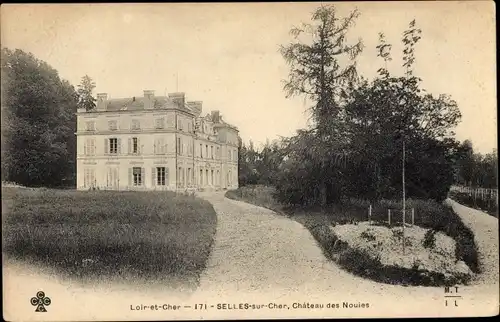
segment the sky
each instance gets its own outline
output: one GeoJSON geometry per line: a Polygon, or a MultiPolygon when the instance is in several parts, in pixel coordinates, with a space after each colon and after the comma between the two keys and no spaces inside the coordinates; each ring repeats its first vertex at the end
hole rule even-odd
{"type": "MultiPolygon", "coordinates": [[[[289,69],[278,51],[279,45],[291,42],[290,28],[310,21],[311,14],[321,3],[298,3],[149,4],[93,4],[1,5],[1,47],[22,49],[47,62],[76,87],[84,74],[92,77],[96,84],[95,93],[105,92],[112,98],[142,96],[145,89],[155,90],[156,95],[174,92],[185,92],[187,100],[203,100],[203,114],[218,109],[226,121],[236,125],[244,142],[251,140],[258,145],[281,136],[295,135],[297,129],[306,127],[308,123],[307,103],[302,97],[286,98],[281,81],[287,78],[289,69]]],[[[433,94],[447,93],[457,102],[462,114],[462,121],[456,130],[458,140],[470,139],[476,151],[487,153],[497,147],[497,125],[494,3],[489,1],[453,2],[344,2],[335,4],[339,15],[343,17],[356,7],[361,14],[354,27],[350,29],[347,40],[354,42],[361,38],[365,47],[358,59],[358,72],[370,79],[383,64],[375,55],[379,32],[384,32],[388,43],[393,44],[392,61],[388,67],[393,74],[402,75],[401,35],[411,20],[416,19],[417,25],[422,31],[422,38],[416,46],[415,75],[421,77],[424,89],[433,94]]]]}

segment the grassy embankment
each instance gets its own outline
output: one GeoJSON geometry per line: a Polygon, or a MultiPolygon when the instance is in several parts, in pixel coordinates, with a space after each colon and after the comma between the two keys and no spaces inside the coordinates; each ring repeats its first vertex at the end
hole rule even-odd
{"type": "MultiPolygon", "coordinates": [[[[273,197],[274,188],[257,186],[258,187],[242,187],[236,190],[228,191],[226,197],[243,201],[268,208],[299,222],[307,228],[317,241],[326,256],[350,272],[381,282],[392,284],[415,285],[443,285],[445,279],[448,283],[466,283],[470,279],[465,276],[458,276],[454,279],[445,278],[440,274],[425,272],[423,273],[416,268],[408,269],[393,267],[382,267],[380,261],[369,256],[362,251],[348,247],[332,232],[331,226],[342,224],[359,222],[368,220],[368,203],[354,199],[332,206],[327,209],[309,209],[286,207],[276,202],[273,197]]],[[[473,233],[463,223],[450,207],[432,201],[416,200],[407,200],[407,209],[415,208],[415,225],[435,231],[442,232],[456,241],[455,255],[457,260],[463,260],[474,273],[479,273],[478,255],[473,233]]],[[[393,201],[382,201],[372,206],[372,221],[379,225],[385,225],[387,221],[387,210],[392,208],[392,226],[402,226],[402,212],[397,210],[401,208],[400,203],[393,201]]],[[[408,214],[407,223],[410,219],[408,214]]]]}
{"type": "Polygon", "coordinates": [[[200,274],[205,267],[213,242],[216,229],[216,214],[211,204],[197,197],[167,192],[72,191],[41,189],[3,188],[3,251],[5,259],[14,259],[54,269],[65,276],[82,280],[117,278],[152,281],[165,280],[164,286],[196,288],[198,284],[200,274]]]}

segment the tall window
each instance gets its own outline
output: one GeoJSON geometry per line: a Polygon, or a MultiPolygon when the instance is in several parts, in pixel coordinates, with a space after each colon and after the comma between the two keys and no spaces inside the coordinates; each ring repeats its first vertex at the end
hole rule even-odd
{"type": "Polygon", "coordinates": [[[136,186],[141,186],[143,183],[142,172],[142,168],[138,167],[133,167],[132,169],[133,181],[133,185],[136,186]]]}
{"type": "Polygon", "coordinates": [[[210,181],[209,180],[209,171],[210,170],[206,169],[206,185],[208,185],[210,181]]]}
{"type": "Polygon", "coordinates": [[[202,144],[200,144],[200,157],[203,158],[203,152],[202,154],[203,149],[202,148],[202,144]]]}
{"type": "Polygon", "coordinates": [[[178,129],[181,131],[183,131],[182,120],[183,119],[178,119],[178,129]]]}
{"type": "Polygon", "coordinates": [[[88,121],[84,124],[86,124],[85,129],[87,131],[95,131],[95,121],[88,121]]]}
{"type": "Polygon", "coordinates": [[[117,130],[117,121],[115,120],[111,120],[109,121],[108,122],[108,126],[109,130],[113,131],[116,130],[117,130]]]}
{"type": "Polygon", "coordinates": [[[107,175],[107,187],[116,189],[119,185],[119,175],[118,168],[108,168],[107,175]]]}
{"type": "Polygon", "coordinates": [[[166,168],[164,167],[158,167],[156,168],[157,176],[157,185],[161,186],[165,186],[167,181],[166,178],[167,180],[166,168]]]}
{"type": "Polygon", "coordinates": [[[140,130],[140,121],[138,120],[132,120],[131,127],[132,130],[140,130]]]}
{"type": "Polygon", "coordinates": [[[165,154],[167,150],[167,146],[164,142],[164,138],[157,138],[156,140],[155,138],[154,149],[154,153],[157,154],[165,154]]]}
{"type": "Polygon", "coordinates": [[[190,185],[191,185],[191,168],[188,168],[187,171],[187,184],[190,185]]]}
{"type": "Polygon", "coordinates": [[[95,139],[90,138],[85,140],[84,149],[84,154],[87,155],[95,155],[95,139]]]}
{"type": "Polygon", "coordinates": [[[206,157],[209,158],[208,145],[206,145],[206,157]]]}
{"type": "Polygon", "coordinates": [[[228,160],[231,160],[231,150],[228,149],[228,160]]]}
{"type": "Polygon", "coordinates": [[[218,159],[220,155],[220,151],[218,146],[216,149],[216,156],[218,159]]]}
{"type": "Polygon", "coordinates": [[[116,138],[110,138],[109,141],[109,153],[112,154],[117,154],[118,152],[118,139],[116,138]]]}
{"type": "Polygon", "coordinates": [[[200,184],[199,182],[200,186],[203,185],[203,169],[200,169],[200,184]]]}
{"type": "Polygon", "coordinates": [[[178,138],[177,139],[177,154],[182,155],[183,150],[182,147],[182,142],[180,137],[178,138]]]}
{"type": "Polygon", "coordinates": [[[163,129],[165,126],[165,119],[163,118],[159,118],[155,120],[155,128],[158,129],[163,129]]]}
{"type": "Polygon", "coordinates": [[[211,185],[214,185],[214,170],[211,170],[211,185]]]}
{"type": "Polygon", "coordinates": [[[211,158],[214,159],[214,154],[213,153],[214,151],[212,150],[214,150],[212,145],[211,147],[211,158]]]}
{"type": "Polygon", "coordinates": [[[95,169],[87,168],[85,169],[84,170],[84,187],[91,187],[95,186],[95,169]]]}
{"type": "Polygon", "coordinates": [[[137,137],[133,137],[132,140],[132,153],[137,154],[138,152],[138,139],[137,137]]]}
{"type": "Polygon", "coordinates": [[[191,134],[192,130],[192,122],[188,122],[188,132],[190,132],[191,134]]]}

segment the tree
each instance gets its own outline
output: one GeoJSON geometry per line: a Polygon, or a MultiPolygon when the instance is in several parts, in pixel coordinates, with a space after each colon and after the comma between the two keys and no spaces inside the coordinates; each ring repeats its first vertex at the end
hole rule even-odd
{"type": "Polygon", "coordinates": [[[345,135],[342,112],[342,105],[348,97],[350,89],[357,80],[356,59],[363,47],[361,39],[352,44],[347,41],[347,33],[360,14],[357,10],[352,11],[346,18],[337,17],[335,6],[322,6],[313,12],[311,24],[303,23],[301,27],[294,27],[290,32],[295,41],[285,46],[280,46],[280,51],[290,68],[289,76],[283,85],[287,96],[303,95],[314,103],[310,108],[314,125],[311,134],[316,136],[315,152],[310,156],[316,159],[312,162],[322,169],[323,176],[318,176],[314,184],[319,187],[321,199],[323,204],[333,200],[339,200],[341,186],[337,178],[342,175],[335,162],[348,154],[345,147],[349,139],[345,135]]]}
{"type": "Polygon", "coordinates": [[[29,186],[45,185],[50,186],[62,185],[65,180],[75,179],[76,139],[74,133],[76,126],[76,113],[77,95],[73,87],[66,81],[60,79],[57,72],[45,62],[37,59],[31,54],[18,49],[13,51],[3,47],[2,57],[2,180],[12,181],[29,186]]]}
{"type": "MultiPolygon", "coordinates": [[[[454,134],[453,130],[460,120],[461,115],[457,105],[449,96],[443,94],[434,96],[421,89],[420,78],[413,76],[412,66],[415,61],[414,46],[420,38],[420,32],[414,20],[410,24],[409,29],[402,34],[405,47],[403,52],[405,77],[393,77],[386,68],[379,69],[380,77],[371,82],[365,81],[355,88],[351,99],[345,106],[346,119],[349,135],[352,139],[350,150],[363,162],[353,168],[352,175],[363,173],[369,174],[356,178],[351,185],[351,194],[366,196],[376,199],[398,197],[398,192],[403,190],[401,184],[402,150],[403,140],[406,147],[406,176],[408,184],[406,188],[409,197],[443,199],[453,181],[453,172],[454,152],[458,144],[453,138],[454,134]],[[361,171],[360,166],[373,171],[361,171]]],[[[379,54],[386,63],[390,57],[387,50],[389,46],[380,35],[379,54]]]]}
{"type": "Polygon", "coordinates": [[[96,99],[91,95],[96,86],[92,79],[87,75],[82,77],[81,83],[78,86],[78,90],[77,92],[79,97],[78,104],[78,108],[84,108],[88,111],[93,110],[96,106],[96,99]]]}
{"type": "Polygon", "coordinates": [[[339,112],[337,97],[345,97],[345,86],[357,78],[355,59],[362,50],[363,45],[361,40],[349,45],[346,38],[347,31],[354,24],[360,13],[355,9],[345,18],[338,17],[334,6],[320,6],[312,15],[312,24],[303,23],[301,27],[293,27],[290,32],[295,41],[285,46],[280,46],[280,51],[290,68],[289,77],[284,83],[284,87],[287,97],[295,95],[304,95],[315,103],[311,108],[313,118],[320,135],[327,135],[332,124],[339,112]],[[345,67],[341,66],[340,60],[347,58],[348,62],[345,67]]]}

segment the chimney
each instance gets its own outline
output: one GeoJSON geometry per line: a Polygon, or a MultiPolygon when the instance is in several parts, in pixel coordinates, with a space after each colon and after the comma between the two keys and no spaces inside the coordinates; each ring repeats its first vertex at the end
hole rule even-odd
{"type": "Polygon", "coordinates": [[[211,112],[211,116],[212,122],[216,123],[220,123],[220,114],[218,110],[211,112]]]}
{"type": "Polygon", "coordinates": [[[180,107],[184,107],[185,105],[185,93],[183,92],[178,92],[174,93],[169,93],[168,96],[180,107]]]}
{"type": "Polygon", "coordinates": [[[154,91],[152,90],[144,90],[144,108],[147,109],[153,109],[154,107],[154,91]]]}
{"type": "Polygon", "coordinates": [[[98,93],[97,96],[96,110],[99,111],[105,111],[107,106],[107,93],[98,93]]]}

